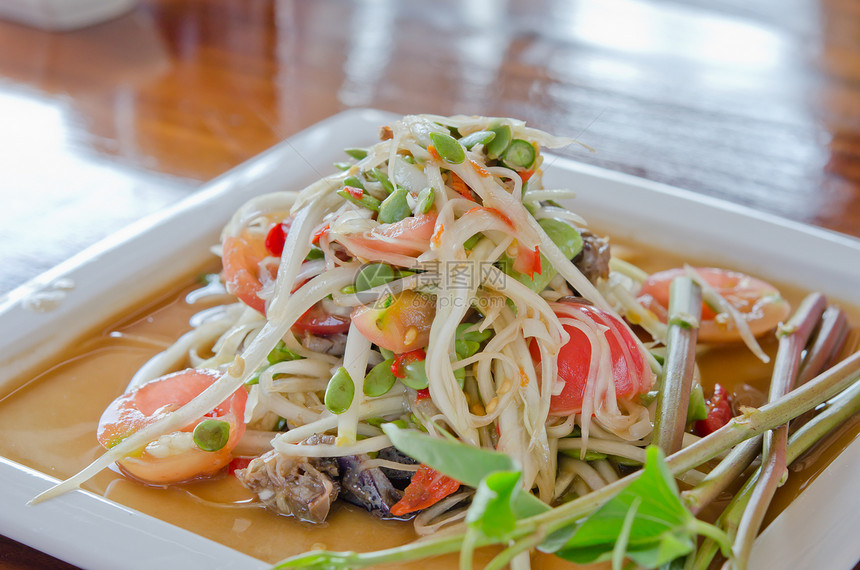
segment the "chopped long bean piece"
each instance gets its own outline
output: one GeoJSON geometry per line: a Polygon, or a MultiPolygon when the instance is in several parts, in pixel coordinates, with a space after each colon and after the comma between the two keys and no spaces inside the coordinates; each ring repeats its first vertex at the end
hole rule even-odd
{"type": "Polygon", "coordinates": [[[460,143],[466,148],[470,150],[476,145],[479,144],[486,145],[496,137],[496,133],[489,131],[478,131],[460,139],[460,143]]]}
{"type": "Polygon", "coordinates": [[[357,205],[374,211],[378,211],[380,205],[380,201],[371,195],[361,191],[361,189],[346,187],[342,190],[338,190],[337,194],[349,201],[357,205]]]}
{"type": "Polygon", "coordinates": [[[425,188],[419,193],[415,210],[417,215],[427,214],[433,206],[435,199],[435,190],[431,187],[425,188]]]}
{"type": "Polygon", "coordinates": [[[408,192],[405,188],[398,188],[388,196],[379,206],[379,213],[377,219],[380,223],[393,223],[404,219],[413,213],[408,204],[407,198],[408,192]]]}
{"type": "Polygon", "coordinates": [[[388,176],[378,168],[374,168],[370,173],[377,182],[379,182],[387,194],[391,194],[395,189],[394,184],[390,180],[388,176]]]}
{"type": "Polygon", "coordinates": [[[360,160],[366,157],[368,152],[367,149],[361,148],[348,148],[343,151],[351,157],[360,160]]]}
{"type": "Polygon", "coordinates": [[[520,139],[514,139],[506,150],[502,159],[505,166],[516,169],[528,169],[534,164],[537,154],[533,145],[527,141],[520,139]]]}
{"type": "Polygon", "coordinates": [[[347,411],[351,405],[355,394],[355,385],[348,372],[344,367],[340,367],[330,380],[325,392],[324,401],[326,407],[332,414],[341,414],[347,411]]]}
{"type": "Polygon", "coordinates": [[[494,139],[488,143],[486,147],[485,147],[488,158],[495,159],[499,158],[506,150],[510,144],[512,139],[512,132],[510,126],[506,125],[500,125],[489,129],[496,134],[495,135],[494,139]]]}
{"type": "Polygon", "coordinates": [[[466,157],[465,151],[462,145],[456,139],[449,135],[433,132],[430,137],[437,152],[446,162],[453,164],[460,164],[464,162],[466,157]]]}

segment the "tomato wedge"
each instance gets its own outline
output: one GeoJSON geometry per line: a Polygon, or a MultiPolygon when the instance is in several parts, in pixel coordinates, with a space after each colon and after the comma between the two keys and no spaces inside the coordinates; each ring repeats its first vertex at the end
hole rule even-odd
{"type": "MultiPolygon", "coordinates": [[[[264,238],[254,236],[248,232],[244,232],[238,237],[225,237],[222,244],[223,277],[229,291],[249,306],[262,314],[266,312],[265,301],[259,297],[259,293],[265,285],[275,280],[278,268],[277,262],[270,264],[261,272],[260,264],[266,257],[273,256],[278,257],[282,252],[286,237],[292,222],[291,217],[281,222],[274,224],[264,238]]],[[[327,335],[347,332],[350,322],[349,317],[327,313],[320,302],[305,312],[293,326],[293,330],[300,333],[305,332],[317,335],[327,335]]]]}
{"type": "Polygon", "coordinates": [[[353,234],[346,236],[341,240],[344,246],[354,255],[369,261],[376,261],[387,262],[390,255],[414,256],[423,253],[429,246],[429,241],[433,233],[436,220],[436,213],[407,217],[400,221],[388,224],[382,224],[378,228],[358,234],[353,234]]]}
{"type": "MultiPolygon", "coordinates": [[[[207,414],[171,434],[166,435],[149,444],[137,454],[123,459],[117,463],[125,473],[143,482],[158,485],[180,482],[215,474],[229,464],[233,457],[231,453],[245,430],[244,411],[247,395],[244,388],[240,388],[207,414]],[[225,445],[216,451],[203,451],[193,441],[192,433],[199,423],[210,419],[219,420],[229,425],[229,436],[225,445]]],[[[188,369],[155,379],[127,392],[112,402],[103,413],[99,422],[97,440],[108,450],[133,433],[153,423],[189,402],[220,378],[222,374],[214,370],[188,369]]]]}
{"type": "MultiPolygon", "coordinates": [[[[579,303],[569,303],[581,312],[586,320],[578,319],[592,329],[593,334],[602,335],[608,343],[616,397],[624,398],[649,391],[653,380],[653,375],[641,353],[632,332],[616,317],[592,306],[579,303]]],[[[564,328],[571,338],[561,349],[558,358],[558,378],[564,382],[563,390],[551,398],[550,413],[560,415],[567,415],[582,412],[592,358],[596,355],[587,334],[573,325],[565,324],[564,328]]],[[[530,346],[533,358],[538,362],[539,356],[536,344],[530,346]]],[[[571,318],[566,312],[556,310],[560,318],[571,318]]]]}
{"type": "Polygon", "coordinates": [[[273,264],[268,267],[268,272],[261,276],[259,263],[269,255],[263,239],[254,239],[247,233],[240,237],[225,237],[222,243],[222,253],[223,277],[228,290],[247,305],[265,315],[265,301],[257,295],[263,287],[263,279],[268,283],[275,279],[277,271],[277,266],[273,264]]]}
{"type": "Polygon", "coordinates": [[[328,335],[347,332],[350,325],[350,317],[339,315],[326,312],[322,306],[322,302],[319,302],[314,305],[299,318],[292,328],[293,332],[307,332],[316,335],[328,335]]]}
{"type": "Polygon", "coordinates": [[[389,306],[382,308],[359,306],[354,309],[351,317],[352,321],[361,333],[373,343],[396,354],[400,354],[426,347],[429,341],[431,325],[436,312],[436,304],[435,297],[410,290],[406,290],[388,298],[389,306]]]}

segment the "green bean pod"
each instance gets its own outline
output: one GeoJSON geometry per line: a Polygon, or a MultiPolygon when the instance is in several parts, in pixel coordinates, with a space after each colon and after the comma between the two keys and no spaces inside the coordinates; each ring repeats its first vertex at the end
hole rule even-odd
{"type": "Polygon", "coordinates": [[[355,391],[354,383],[346,369],[341,366],[330,379],[325,392],[324,401],[325,407],[332,413],[338,415],[347,411],[353,402],[355,391]]]}

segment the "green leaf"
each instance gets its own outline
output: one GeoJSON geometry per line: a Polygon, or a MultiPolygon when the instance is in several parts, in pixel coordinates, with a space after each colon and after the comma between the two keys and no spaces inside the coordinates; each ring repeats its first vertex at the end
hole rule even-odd
{"type": "Polygon", "coordinates": [[[390,424],[384,424],[382,429],[400,451],[442,473],[468,486],[477,488],[485,476],[498,471],[518,471],[519,467],[513,459],[506,454],[490,450],[473,447],[455,440],[433,438],[413,430],[404,430],[390,424]]]}
{"type": "Polygon", "coordinates": [[[680,499],[675,481],[665,464],[662,452],[654,447],[649,447],[643,475],[585,519],[564,547],[556,552],[558,556],[577,563],[587,563],[610,559],[618,537],[625,525],[625,520],[634,504],[639,504],[629,529],[629,537],[626,555],[640,565],[653,568],[693,551],[695,533],[694,516],[686,509],[680,499]]]}
{"type": "Polygon", "coordinates": [[[553,553],[563,548],[570,540],[578,528],[580,523],[578,521],[562,527],[550,533],[536,549],[546,553],[553,553]]]}
{"type": "Polygon", "coordinates": [[[283,340],[279,340],[277,344],[267,356],[267,361],[271,364],[275,364],[279,362],[302,359],[303,357],[300,355],[287,348],[283,340]]]}
{"type": "Polygon", "coordinates": [[[691,553],[695,547],[695,542],[692,534],[676,532],[665,534],[654,544],[633,548],[628,548],[627,556],[641,566],[648,568],[656,568],[673,560],[691,553]]]}
{"type": "Polygon", "coordinates": [[[499,471],[488,475],[483,479],[478,487],[466,516],[466,523],[484,536],[496,540],[501,540],[514,529],[517,518],[513,508],[515,496],[521,492],[520,482],[523,475],[518,471],[499,471]]]}
{"type": "MultiPolygon", "coordinates": [[[[486,476],[499,471],[516,471],[520,469],[515,460],[506,454],[486,449],[474,447],[453,439],[444,439],[434,438],[414,430],[402,429],[392,424],[383,424],[382,429],[400,451],[442,473],[468,486],[477,488],[486,476]]],[[[519,518],[524,518],[548,511],[550,507],[529,493],[519,493],[514,497],[513,508],[519,518]]]]}

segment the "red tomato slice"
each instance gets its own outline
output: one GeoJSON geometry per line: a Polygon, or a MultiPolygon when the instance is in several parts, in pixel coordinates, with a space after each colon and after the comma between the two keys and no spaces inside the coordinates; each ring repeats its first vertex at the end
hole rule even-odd
{"type": "MultiPolygon", "coordinates": [[[[254,237],[246,231],[239,237],[227,237],[223,240],[222,249],[223,276],[229,291],[238,297],[243,303],[265,315],[265,302],[258,294],[265,284],[276,279],[278,266],[274,263],[268,266],[268,272],[260,276],[260,262],[267,257],[273,255],[280,255],[292,220],[289,218],[272,226],[265,238],[254,237]]],[[[325,335],[347,332],[350,322],[348,317],[330,314],[324,310],[320,301],[303,314],[292,328],[299,333],[306,332],[317,335],[325,335]]]]}
{"type": "MultiPolygon", "coordinates": [[[[759,336],[774,328],[789,315],[790,307],[774,286],[766,282],[743,273],[712,267],[696,268],[696,272],[743,316],[753,334],[759,336]]],[[[644,283],[640,292],[639,301],[647,308],[652,311],[665,323],[667,317],[670,286],[673,278],[688,274],[684,268],[676,268],[652,274],[644,283]]],[[[702,320],[698,334],[699,339],[705,342],[731,342],[741,340],[736,327],[732,321],[718,322],[714,310],[703,302],[702,311],[702,320]]]]}
{"type": "MultiPolygon", "coordinates": [[[[253,239],[246,235],[242,237],[227,237],[223,240],[222,251],[223,277],[229,291],[247,305],[265,315],[265,301],[257,295],[263,286],[259,273],[259,263],[268,255],[263,239],[253,239]]],[[[269,281],[274,280],[277,272],[277,266],[273,265],[266,277],[269,281]]]]}
{"type": "MultiPolygon", "coordinates": [[[[618,319],[612,315],[589,305],[572,303],[596,323],[608,328],[594,333],[604,335],[609,345],[616,396],[621,399],[650,390],[652,377],[632,332],[618,319]]],[[[565,383],[561,393],[552,397],[550,404],[550,413],[564,415],[581,412],[585,395],[590,365],[594,350],[586,334],[574,326],[564,324],[564,329],[570,336],[570,340],[561,348],[558,358],[558,377],[565,383]]],[[[530,347],[534,360],[540,360],[536,345],[532,343],[530,347]]],[[[564,318],[569,318],[567,314],[558,314],[564,318]]]]}
{"type": "Polygon", "coordinates": [[[401,500],[390,508],[390,512],[397,517],[429,507],[458,490],[460,486],[459,482],[434,470],[425,464],[421,464],[407,487],[401,500]]]}
{"type": "Polygon", "coordinates": [[[428,346],[431,325],[436,311],[436,306],[434,297],[409,290],[405,290],[394,297],[390,305],[385,308],[375,308],[367,306],[360,306],[353,310],[352,321],[361,333],[374,344],[398,354],[408,352],[428,346]]]}
{"type": "MultiPolygon", "coordinates": [[[[159,485],[184,481],[214,474],[229,464],[232,459],[231,452],[245,431],[244,412],[247,394],[244,388],[240,388],[209,413],[170,435],[177,440],[168,451],[164,445],[159,453],[148,446],[135,455],[117,462],[124,472],[143,482],[159,485]],[[178,434],[192,432],[201,421],[214,418],[229,423],[229,437],[226,445],[218,451],[208,452],[188,443],[188,436],[174,437],[178,434]]],[[[99,422],[97,440],[108,450],[133,433],[153,423],[192,400],[222,376],[220,372],[212,370],[187,369],[152,380],[124,394],[112,402],[103,413],[99,422]]]]}
{"type": "Polygon", "coordinates": [[[388,254],[410,256],[418,255],[426,251],[429,245],[429,241],[433,233],[436,220],[436,213],[408,217],[398,222],[381,225],[377,228],[360,234],[350,235],[343,240],[343,245],[354,255],[369,261],[379,261],[386,262],[388,254]]]}
{"type": "Polygon", "coordinates": [[[327,313],[322,306],[322,302],[318,302],[302,315],[291,329],[296,332],[307,332],[316,335],[327,335],[339,333],[346,333],[350,325],[350,317],[327,313]]]}

